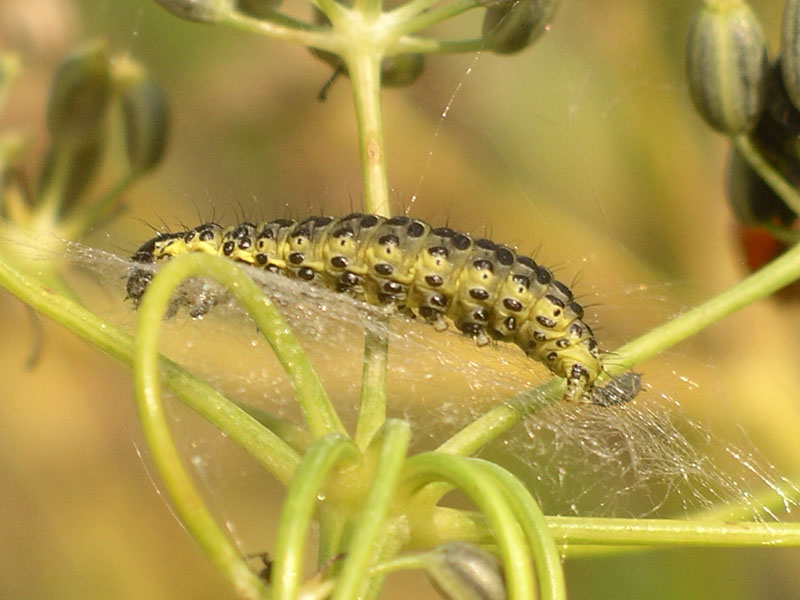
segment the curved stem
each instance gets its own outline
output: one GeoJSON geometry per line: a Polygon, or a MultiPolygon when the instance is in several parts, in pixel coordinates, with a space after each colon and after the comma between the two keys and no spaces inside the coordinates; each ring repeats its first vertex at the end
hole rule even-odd
{"type": "Polygon", "coordinates": [[[142,304],[137,326],[137,344],[134,351],[133,364],[135,395],[145,438],[151,451],[156,468],[175,509],[180,516],[182,523],[215,565],[229,580],[241,596],[255,599],[261,597],[266,584],[251,571],[247,563],[213,518],[184,468],[168,427],[160,392],[157,345],[160,319],[153,320],[148,315],[159,308],[162,314],[168,300],[164,300],[156,294],[146,294],[142,304]]]}
{"type": "Polygon", "coordinates": [[[330,471],[337,463],[346,458],[356,458],[358,454],[352,443],[342,436],[334,434],[319,439],[310,447],[290,484],[283,506],[277,537],[272,578],[272,597],[276,600],[285,600],[294,599],[297,595],[305,554],[305,547],[318,496],[330,471]]]}
{"type": "Polygon", "coordinates": [[[430,451],[407,459],[403,485],[413,490],[421,488],[435,481],[447,481],[461,489],[478,507],[486,516],[487,525],[493,535],[501,556],[504,568],[508,593],[511,600],[526,600],[535,597],[532,570],[527,566],[531,564],[531,556],[523,533],[506,496],[493,479],[469,459],[430,451]]]}
{"type": "Polygon", "coordinates": [[[510,473],[499,466],[484,460],[472,459],[473,463],[495,479],[502,488],[528,540],[531,551],[539,585],[539,599],[566,600],[566,587],[559,549],[554,540],[544,515],[538,505],[524,485],[510,473]]]}
{"type": "Polygon", "coordinates": [[[361,397],[354,439],[357,446],[363,451],[386,421],[386,376],[388,345],[388,337],[386,332],[374,332],[368,329],[365,333],[365,347],[362,378],[361,397]]]}
{"type": "Polygon", "coordinates": [[[156,323],[160,323],[166,307],[175,288],[182,282],[193,277],[207,277],[220,283],[243,307],[254,320],[259,331],[268,342],[291,382],[310,433],[316,438],[332,433],[347,434],[324,389],[301,347],[282,317],[255,282],[235,263],[217,256],[196,253],[175,257],[159,270],[148,287],[145,297],[152,296],[159,298],[159,304],[142,302],[139,310],[141,318],[148,318],[156,323]]]}
{"type": "Polygon", "coordinates": [[[386,531],[386,519],[396,488],[401,469],[404,463],[410,437],[409,425],[405,421],[391,420],[385,424],[382,437],[375,441],[380,445],[380,452],[370,484],[370,489],[355,520],[355,528],[347,547],[347,555],[345,559],[331,600],[349,600],[357,598],[366,589],[365,578],[383,543],[380,539],[381,533],[386,531]]]}

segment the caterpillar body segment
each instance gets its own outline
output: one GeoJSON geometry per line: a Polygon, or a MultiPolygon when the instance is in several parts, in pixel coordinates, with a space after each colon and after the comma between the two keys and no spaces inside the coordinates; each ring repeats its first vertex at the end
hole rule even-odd
{"type": "MultiPolygon", "coordinates": [[[[572,401],[587,400],[599,405],[605,401],[594,384],[603,369],[593,331],[583,320],[584,311],[567,286],[554,278],[551,271],[507,246],[442,227],[435,228],[422,221],[404,216],[386,218],[369,214],[354,213],[343,217],[314,216],[301,221],[282,219],[256,224],[247,222],[225,228],[215,223],[205,223],[185,232],[159,234],[142,245],[133,256],[132,261],[151,265],[181,254],[200,252],[224,256],[253,266],[326,287],[375,305],[391,304],[415,313],[441,331],[451,320],[457,329],[484,345],[492,339],[516,344],[531,358],[546,365],[555,374],[566,379],[565,399],[572,401]]],[[[217,301],[213,293],[179,293],[170,310],[173,314],[181,304],[187,306],[192,316],[203,316],[217,301]]],[[[152,270],[132,268],[127,283],[127,295],[137,306],[152,278],[152,270]]]]}

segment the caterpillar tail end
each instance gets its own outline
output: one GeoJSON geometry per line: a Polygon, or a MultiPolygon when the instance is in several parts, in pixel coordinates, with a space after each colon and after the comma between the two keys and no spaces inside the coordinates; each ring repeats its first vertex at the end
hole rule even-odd
{"type": "Polygon", "coordinates": [[[642,381],[642,374],[630,371],[619,375],[610,380],[605,386],[595,386],[587,392],[588,400],[594,405],[603,407],[618,406],[626,404],[636,397],[643,388],[642,381]]]}

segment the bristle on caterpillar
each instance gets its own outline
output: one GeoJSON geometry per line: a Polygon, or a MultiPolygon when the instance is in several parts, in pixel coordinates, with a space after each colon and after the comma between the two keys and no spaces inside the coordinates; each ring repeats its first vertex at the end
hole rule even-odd
{"type": "MultiPolygon", "coordinates": [[[[245,222],[225,228],[215,223],[205,223],[185,232],[162,233],[144,243],[132,257],[134,263],[153,264],[174,256],[196,252],[213,254],[326,287],[375,305],[389,304],[415,313],[441,331],[452,321],[457,328],[483,346],[493,339],[518,345],[530,358],[545,364],[555,375],[566,378],[564,399],[601,405],[622,404],[635,396],[640,386],[629,386],[629,392],[614,386],[612,397],[607,397],[595,383],[603,368],[592,330],[583,320],[584,311],[567,285],[555,279],[551,271],[507,246],[482,238],[474,238],[446,227],[433,228],[423,221],[403,216],[387,218],[369,214],[354,213],[343,217],[316,216],[300,221],[282,219],[256,224],[245,222]]],[[[127,294],[137,306],[153,276],[152,269],[132,269],[127,280],[127,294]]],[[[212,294],[177,298],[174,303],[187,305],[193,317],[204,315],[216,302],[212,294]]]]}

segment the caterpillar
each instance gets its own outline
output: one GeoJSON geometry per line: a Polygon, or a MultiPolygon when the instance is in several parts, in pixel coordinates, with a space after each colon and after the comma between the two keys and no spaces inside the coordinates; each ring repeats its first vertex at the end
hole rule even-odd
{"type": "MultiPolygon", "coordinates": [[[[549,269],[506,246],[484,238],[475,238],[447,227],[434,227],[423,221],[404,216],[386,218],[371,214],[353,213],[343,217],[313,216],[301,221],[278,219],[257,224],[246,222],[225,228],[210,221],[187,231],[161,233],[144,243],[132,256],[132,262],[151,265],[171,257],[194,252],[214,254],[328,288],[375,305],[390,304],[417,315],[440,331],[448,328],[448,319],[463,333],[474,338],[480,347],[493,339],[518,345],[529,357],[546,365],[554,374],[566,379],[565,401],[587,400],[597,404],[622,404],[639,392],[639,376],[615,379],[608,394],[599,393],[594,383],[603,370],[597,343],[590,327],[583,321],[584,311],[568,286],[557,280],[549,269]]],[[[127,296],[137,307],[153,275],[152,268],[133,268],[127,279],[127,296]]],[[[201,293],[175,301],[187,305],[193,318],[206,314],[216,301],[212,294],[201,293]]]]}

